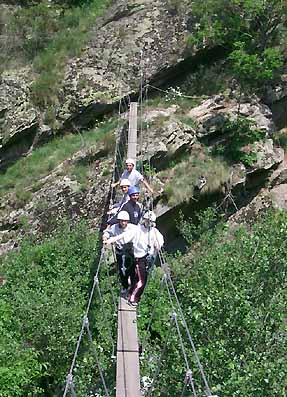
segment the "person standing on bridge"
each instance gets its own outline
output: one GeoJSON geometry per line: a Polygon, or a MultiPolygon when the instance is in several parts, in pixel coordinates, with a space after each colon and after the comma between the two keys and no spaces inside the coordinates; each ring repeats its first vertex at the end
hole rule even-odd
{"type": "Polygon", "coordinates": [[[135,261],[133,251],[133,245],[131,241],[131,237],[136,233],[137,226],[129,223],[130,218],[128,213],[125,211],[120,211],[117,216],[118,223],[112,226],[104,231],[102,236],[104,244],[109,243],[115,243],[115,249],[117,265],[119,275],[122,287],[121,293],[126,294],[129,287],[129,277],[131,284],[135,283],[135,261]]]}
{"type": "Polygon", "coordinates": [[[123,179],[120,181],[120,185],[123,195],[120,201],[116,203],[110,207],[108,212],[107,213],[108,215],[112,215],[113,216],[109,219],[111,220],[115,220],[117,215],[121,210],[124,205],[129,199],[128,190],[130,186],[131,185],[129,180],[127,179],[123,179]]]}
{"type": "Polygon", "coordinates": [[[147,211],[143,216],[142,224],[138,225],[138,229],[136,235],[134,235],[133,240],[134,253],[136,265],[135,276],[135,282],[131,284],[129,296],[129,305],[136,306],[140,299],[146,285],[149,270],[154,263],[157,254],[164,244],[164,240],[163,236],[155,226],[156,216],[153,211],[147,211]]]}
{"type": "Polygon", "coordinates": [[[153,190],[144,177],[140,172],[136,170],[135,165],[136,167],[136,163],[134,159],[128,158],[125,163],[126,165],[126,170],[123,172],[119,181],[112,184],[112,187],[115,187],[121,183],[119,182],[123,179],[127,179],[131,182],[131,186],[135,186],[139,187],[139,183],[143,183],[146,188],[148,189],[151,194],[153,194],[153,190]]]}
{"type": "MultiPolygon", "coordinates": [[[[138,187],[134,186],[130,186],[128,190],[129,200],[123,206],[120,210],[125,211],[129,214],[130,219],[130,223],[137,225],[139,222],[141,218],[142,212],[141,207],[138,202],[140,193],[140,189],[138,187]]],[[[112,225],[118,222],[115,218],[116,217],[113,218],[107,222],[108,225],[112,225]]]]}

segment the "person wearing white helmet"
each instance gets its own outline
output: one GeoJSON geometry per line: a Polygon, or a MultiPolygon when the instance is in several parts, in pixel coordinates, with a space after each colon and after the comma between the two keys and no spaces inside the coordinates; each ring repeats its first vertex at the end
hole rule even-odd
{"type": "Polygon", "coordinates": [[[133,247],[131,242],[130,235],[133,235],[135,233],[134,229],[136,226],[129,223],[130,218],[128,213],[125,211],[120,211],[117,216],[118,223],[113,225],[109,229],[104,230],[102,238],[104,244],[110,241],[115,242],[115,249],[118,271],[122,286],[122,293],[126,293],[129,286],[128,280],[130,276],[131,283],[135,283],[135,262],[133,252],[133,247]]]}
{"type": "Polygon", "coordinates": [[[120,182],[123,179],[127,179],[131,182],[131,186],[135,186],[139,187],[139,183],[143,183],[148,190],[153,194],[153,190],[144,177],[140,172],[136,170],[136,163],[134,159],[128,158],[125,163],[126,165],[126,169],[122,174],[119,181],[112,184],[112,187],[116,187],[120,182]]]}
{"type": "Polygon", "coordinates": [[[129,292],[129,303],[134,306],[136,306],[144,290],[147,280],[148,270],[158,252],[164,244],[164,239],[161,233],[154,227],[154,223],[156,220],[156,215],[151,211],[149,211],[144,214],[142,223],[131,229],[124,235],[119,235],[107,240],[107,244],[113,243],[132,242],[133,246],[135,261],[135,278],[133,278],[129,292]]]}
{"type": "Polygon", "coordinates": [[[120,201],[111,206],[108,212],[106,213],[109,215],[114,215],[119,213],[124,205],[129,199],[128,190],[131,185],[130,181],[127,179],[122,179],[120,182],[120,187],[122,191],[123,195],[120,201]]]}
{"type": "Polygon", "coordinates": [[[162,247],[164,243],[164,239],[163,236],[155,226],[156,216],[153,211],[147,211],[143,216],[142,223],[138,226],[139,230],[133,240],[134,253],[136,264],[136,275],[134,284],[131,285],[129,296],[129,303],[136,306],[144,290],[147,280],[149,270],[153,263],[158,252],[162,247]]]}

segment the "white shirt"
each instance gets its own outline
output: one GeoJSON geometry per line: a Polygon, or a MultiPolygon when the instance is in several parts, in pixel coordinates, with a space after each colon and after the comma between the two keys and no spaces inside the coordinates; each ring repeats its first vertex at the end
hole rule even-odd
{"type": "Polygon", "coordinates": [[[138,171],[136,169],[132,169],[132,170],[130,173],[126,170],[123,172],[120,179],[128,179],[130,182],[132,186],[139,186],[139,183],[143,181],[144,180],[144,176],[138,171]]]}
{"type": "Polygon", "coordinates": [[[133,226],[131,229],[131,227],[124,233],[117,235],[111,239],[110,243],[122,244],[126,244],[129,242],[133,242],[134,254],[135,258],[141,258],[148,254],[153,255],[162,247],[164,243],[164,239],[161,233],[155,227],[147,228],[143,225],[136,225],[128,224],[128,226],[133,226]]]}
{"type": "Polygon", "coordinates": [[[113,225],[109,228],[105,230],[104,229],[103,236],[109,239],[110,237],[115,238],[114,240],[116,247],[118,250],[122,250],[124,245],[131,241],[131,236],[132,236],[136,233],[137,227],[138,226],[128,223],[127,225],[123,230],[122,226],[121,228],[119,223],[113,225]]]}
{"type": "Polygon", "coordinates": [[[134,254],[135,258],[141,258],[148,254],[155,255],[158,250],[162,247],[164,243],[164,239],[162,235],[156,227],[147,228],[143,225],[138,225],[138,230],[133,240],[134,254]]]}

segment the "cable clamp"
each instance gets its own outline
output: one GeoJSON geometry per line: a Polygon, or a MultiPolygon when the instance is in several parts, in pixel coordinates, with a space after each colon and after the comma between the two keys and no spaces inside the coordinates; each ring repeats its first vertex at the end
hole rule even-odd
{"type": "Polygon", "coordinates": [[[89,320],[87,315],[85,315],[83,319],[84,323],[84,324],[87,328],[89,325],[89,320]]]}
{"type": "Polygon", "coordinates": [[[72,373],[69,373],[67,376],[67,381],[68,385],[74,384],[73,383],[73,377],[72,373]]]}
{"type": "Polygon", "coordinates": [[[177,313],[176,312],[172,312],[174,313],[171,313],[171,320],[174,321],[175,321],[177,317],[177,313]]]}
{"type": "Polygon", "coordinates": [[[192,378],[193,378],[192,373],[193,372],[189,369],[190,370],[187,370],[185,379],[188,383],[191,382],[192,378]]]}

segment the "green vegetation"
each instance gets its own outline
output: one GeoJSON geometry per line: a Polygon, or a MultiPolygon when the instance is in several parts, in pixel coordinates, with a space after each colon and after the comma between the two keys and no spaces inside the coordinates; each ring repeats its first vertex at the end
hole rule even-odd
{"type": "MultiPolygon", "coordinates": [[[[34,395],[41,396],[53,396],[59,394],[65,381],[72,359],[83,316],[86,306],[90,283],[95,269],[97,254],[99,249],[96,235],[90,233],[84,224],[79,224],[75,229],[67,224],[60,229],[50,238],[37,246],[33,241],[24,243],[20,251],[6,257],[1,267],[1,272],[8,280],[0,290],[1,323],[0,382],[1,396],[9,397],[34,395]]],[[[90,319],[94,333],[97,337],[97,346],[104,371],[112,371],[111,379],[113,379],[113,365],[110,359],[112,348],[102,310],[99,306],[99,298],[93,302],[94,311],[90,319]]],[[[78,358],[75,382],[77,386],[77,395],[86,396],[90,381],[99,377],[95,361],[85,337],[78,358]]],[[[105,293],[108,283],[116,283],[116,278],[111,276],[108,281],[100,274],[101,285],[104,302],[104,307],[111,331],[114,332],[111,302],[111,295],[105,293]]]]}
{"type": "MultiPolygon", "coordinates": [[[[105,123],[97,129],[81,134],[72,135],[72,134],[59,138],[55,138],[50,142],[43,146],[35,150],[28,156],[21,159],[9,168],[4,175],[0,175],[1,187],[0,194],[4,194],[12,190],[16,187],[18,192],[26,188],[31,188],[35,183],[35,191],[39,185],[39,179],[49,174],[53,169],[80,149],[100,142],[104,143],[105,150],[109,150],[113,143],[113,136],[108,133],[116,127],[114,120],[105,123]]],[[[24,193],[21,193],[23,198],[24,193]]]]}
{"type": "Polygon", "coordinates": [[[257,153],[253,150],[251,145],[256,142],[265,138],[266,134],[265,131],[256,128],[254,122],[244,117],[238,117],[233,120],[226,120],[220,131],[222,135],[225,139],[224,144],[220,144],[214,147],[214,153],[216,154],[223,155],[227,159],[233,162],[236,161],[241,161],[245,166],[250,167],[257,159],[257,153]],[[248,150],[243,149],[249,146],[248,150]]]}
{"type": "Polygon", "coordinates": [[[286,150],[287,150],[287,128],[283,128],[277,133],[275,139],[278,144],[286,150]]]}
{"type": "Polygon", "coordinates": [[[222,61],[209,65],[199,65],[199,67],[186,76],[186,78],[182,84],[180,85],[180,89],[184,95],[197,96],[202,98],[222,93],[227,90],[231,79],[232,74],[231,74],[226,61],[222,61]]]}
{"type": "Polygon", "coordinates": [[[34,69],[38,76],[32,86],[32,96],[35,103],[39,106],[45,108],[57,103],[57,92],[63,76],[67,59],[71,57],[79,55],[89,37],[89,32],[97,17],[102,14],[110,3],[110,0],[99,0],[64,2],[51,2],[47,0],[36,2],[27,2],[27,6],[19,8],[14,14],[10,15],[8,23],[5,20],[5,34],[11,42],[4,48],[0,57],[2,71],[10,65],[15,65],[15,58],[20,64],[33,62],[34,69]]]}
{"type": "Polygon", "coordinates": [[[192,48],[202,48],[220,46],[230,49],[229,63],[230,71],[244,89],[250,86],[261,91],[276,75],[283,63],[281,54],[286,46],[284,40],[287,24],[287,3],[280,0],[264,1],[265,0],[243,1],[231,0],[227,2],[224,0],[210,0],[203,2],[199,0],[194,0],[192,3],[192,10],[194,21],[194,31],[189,40],[190,44],[192,48]]]}
{"type": "MultiPolygon", "coordinates": [[[[287,279],[286,245],[287,215],[285,211],[269,212],[250,231],[242,227],[232,234],[225,223],[214,226],[216,214],[210,209],[198,227],[188,220],[179,226],[188,242],[193,244],[186,255],[179,254],[171,260],[172,276],[184,312],[213,394],[231,397],[238,395],[246,397],[280,397],[286,395],[287,373],[286,357],[287,349],[286,329],[287,279]]],[[[159,354],[165,340],[172,310],[168,296],[164,293],[158,300],[150,331],[145,332],[160,284],[161,272],[158,268],[150,279],[148,287],[141,302],[139,323],[141,339],[148,337],[144,358],[141,362],[142,375],[151,377],[153,369],[158,365],[159,354]]],[[[180,350],[178,337],[174,327],[160,371],[160,381],[153,395],[171,397],[180,395],[185,377],[184,361],[180,350]]],[[[199,395],[205,395],[199,373],[190,346],[188,357],[192,365],[193,376],[199,395]]],[[[183,339],[185,347],[189,346],[187,339],[183,339]]]]}
{"type": "Polygon", "coordinates": [[[169,168],[159,173],[158,176],[161,181],[165,182],[165,187],[164,191],[169,205],[176,205],[189,200],[194,196],[194,188],[202,174],[207,178],[208,182],[205,189],[206,192],[213,192],[219,189],[222,184],[227,181],[229,174],[227,165],[223,160],[210,156],[203,148],[201,153],[190,154],[190,155],[178,162],[174,160],[169,163],[169,168]]]}

